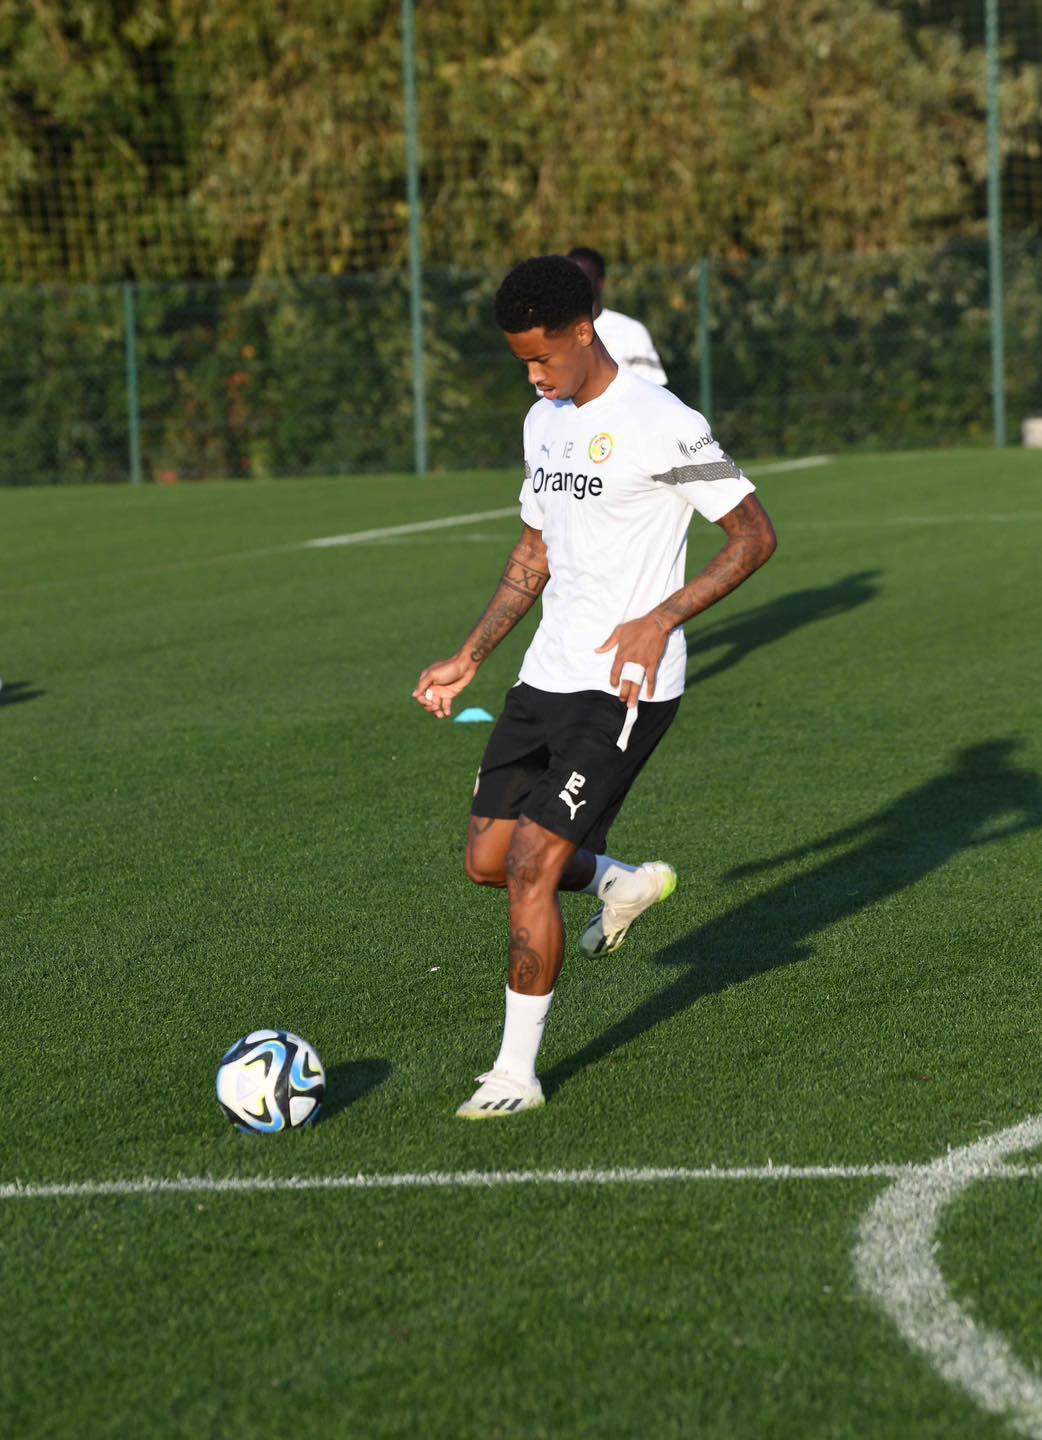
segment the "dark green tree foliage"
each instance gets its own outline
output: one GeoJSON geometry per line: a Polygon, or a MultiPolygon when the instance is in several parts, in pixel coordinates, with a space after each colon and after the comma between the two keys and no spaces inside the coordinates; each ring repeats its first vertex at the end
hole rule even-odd
{"type": "MultiPolygon", "coordinates": [[[[850,445],[930,444],[988,435],[988,306],[984,249],[984,66],[975,4],[960,0],[624,0],[585,10],[543,0],[426,0],[417,6],[431,459],[438,466],[498,465],[516,460],[517,423],[530,394],[490,323],[490,294],[506,265],[526,254],[593,242],[611,258],[611,302],[646,319],[664,356],[673,389],[698,403],[697,260],[713,256],[714,423],[740,457],[850,445]]],[[[399,0],[0,0],[0,482],[126,479],[127,426],[121,281],[135,281],[145,469],[152,480],[407,468],[413,458],[399,0]]],[[[1009,232],[1041,228],[1037,0],[1004,0],[1003,144],[1009,232]]],[[[1011,420],[1039,408],[1041,319],[1038,250],[1026,232],[1007,254],[1011,420]]]]}
{"type": "MultiPolygon", "coordinates": [[[[944,248],[832,260],[790,257],[720,262],[712,272],[715,430],[737,457],[961,443],[990,440],[988,285],[985,243],[971,240],[944,248]]],[[[292,281],[143,283],[137,287],[143,449],[147,478],[159,482],[409,469],[412,462],[412,407],[406,278],[389,272],[381,276],[292,281]]],[[[118,286],[63,290],[0,289],[0,426],[0,484],[127,479],[127,427],[121,295],[118,286]]],[[[490,320],[496,275],[431,271],[425,288],[432,465],[463,468],[517,464],[519,426],[532,394],[490,320]]],[[[698,405],[700,357],[696,349],[697,270],[650,265],[614,274],[612,300],[645,318],[657,339],[675,392],[698,405]]],[[[1029,241],[1007,246],[1007,342],[1011,425],[1038,411],[1042,393],[1040,245],[1029,241]]]]}
{"type": "MultiPolygon", "coordinates": [[[[1042,107],[1036,105],[1033,112],[1018,113],[1014,129],[1004,122],[1002,193],[1004,224],[1007,233],[1042,232],[1042,107]]],[[[1007,77],[1019,75],[1031,85],[1031,76],[1042,63],[1042,0],[997,0],[1001,65],[1007,77]]],[[[982,47],[985,41],[985,0],[892,0],[893,7],[905,18],[917,43],[919,34],[939,26],[945,26],[970,47],[982,47]]],[[[986,212],[986,186],[979,182],[971,199],[971,213],[983,218],[986,212]]]]}
{"type": "MultiPolygon", "coordinates": [[[[899,6],[864,0],[630,0],[588,9],[531,0],[432,0],[417,7],[426,250],[430,263],[483,269],[591,232],[616,261],[676,263],[700,254],[762,256],[820,251],[869,253],[975,233],[984,174],[983,63],[976,32],[958,24],[962,0],[906,0],[899,6]]],[[[402,267],[406,235],[400,12],[395,0],[233,0],[217,6],[205,0],[8,0],[0,16],[0,280],[47,282],[359,272],[402,267]]],[[[1038,80],[1025,48],[1011,51],[1004,84],[1004,143],[1010,163],[1037,162],[1038,80]]]]}

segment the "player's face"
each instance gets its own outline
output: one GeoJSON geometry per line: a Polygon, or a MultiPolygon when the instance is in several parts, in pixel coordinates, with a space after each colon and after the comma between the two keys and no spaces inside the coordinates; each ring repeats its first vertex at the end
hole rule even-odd
{"type": "Polygon", "coordinates": [[[526,366],[528,380],[550,400],[570,400],[580,391],[589,372],[594,331],[591,321],[581,319],[563,331],[549,334],[542,328],[506,335],[507,342],[513,355],[526,366]]]}

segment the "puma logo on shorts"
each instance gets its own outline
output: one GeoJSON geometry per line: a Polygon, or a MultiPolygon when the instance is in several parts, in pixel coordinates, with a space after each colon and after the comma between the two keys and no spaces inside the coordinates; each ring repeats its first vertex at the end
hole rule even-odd
{"type": "Polygon", "coordinates": [[[585,800],[574,801],[572,796],[577,795],[586,782],[586,777],[573,770],[565,786],[559,793],[558,798],[568,805],[573,822],[579,809],[586,804],[585,800]]]}

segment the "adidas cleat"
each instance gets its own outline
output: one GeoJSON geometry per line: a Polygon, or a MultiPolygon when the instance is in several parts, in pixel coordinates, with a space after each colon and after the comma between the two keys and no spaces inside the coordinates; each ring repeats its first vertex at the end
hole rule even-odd
{"type": "Polygon", "coordinates": [[[632,924],[645,911],[669,897],[676,889],[677,877],[672,867],[664,862],[647,862],[639,867],[639,872],[647,877],[646,895],[630,902],[604,900],[603,908],[591,918],[580,939],[581,948],[588,955],[594,956],[613,952],[622,945],[632,924]]]}
{"type": "Polygon", "coordinates": [[[545,1104],[543,1093],[538,1079],[523,1081],[503,1071],[494,1070],[477,1077],[481,1083],[474,1095],[454,1112],[458,1118],[477,1120],[502,1117],[541,1107],[545,1104]]]}

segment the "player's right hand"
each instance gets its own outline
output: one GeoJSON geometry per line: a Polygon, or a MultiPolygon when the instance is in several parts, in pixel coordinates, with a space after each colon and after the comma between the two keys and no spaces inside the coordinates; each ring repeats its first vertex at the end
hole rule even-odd
{"type": "Polygon", "coordinates": [[[610,685],[618,691],[620,699],[630,707],[637,705],[643,683],[646,699],[653,700],[659,667],[670,631],[658,623],[653,614],[618,624],[604,643],[594,651],[599,654],[615,651],[610,677],[610,685]],[[636,673],[636,679],[623,672],[631,667],[636,673]]]}
{"type": "Polygon", "coordinates": [[[412,694],[414,699],[427,711],[438,718],[450,718],[453,698],[469,684],[477,670],[477,664],[458,655],[448,659],[436,662],[423,671],[412,694]]]}

